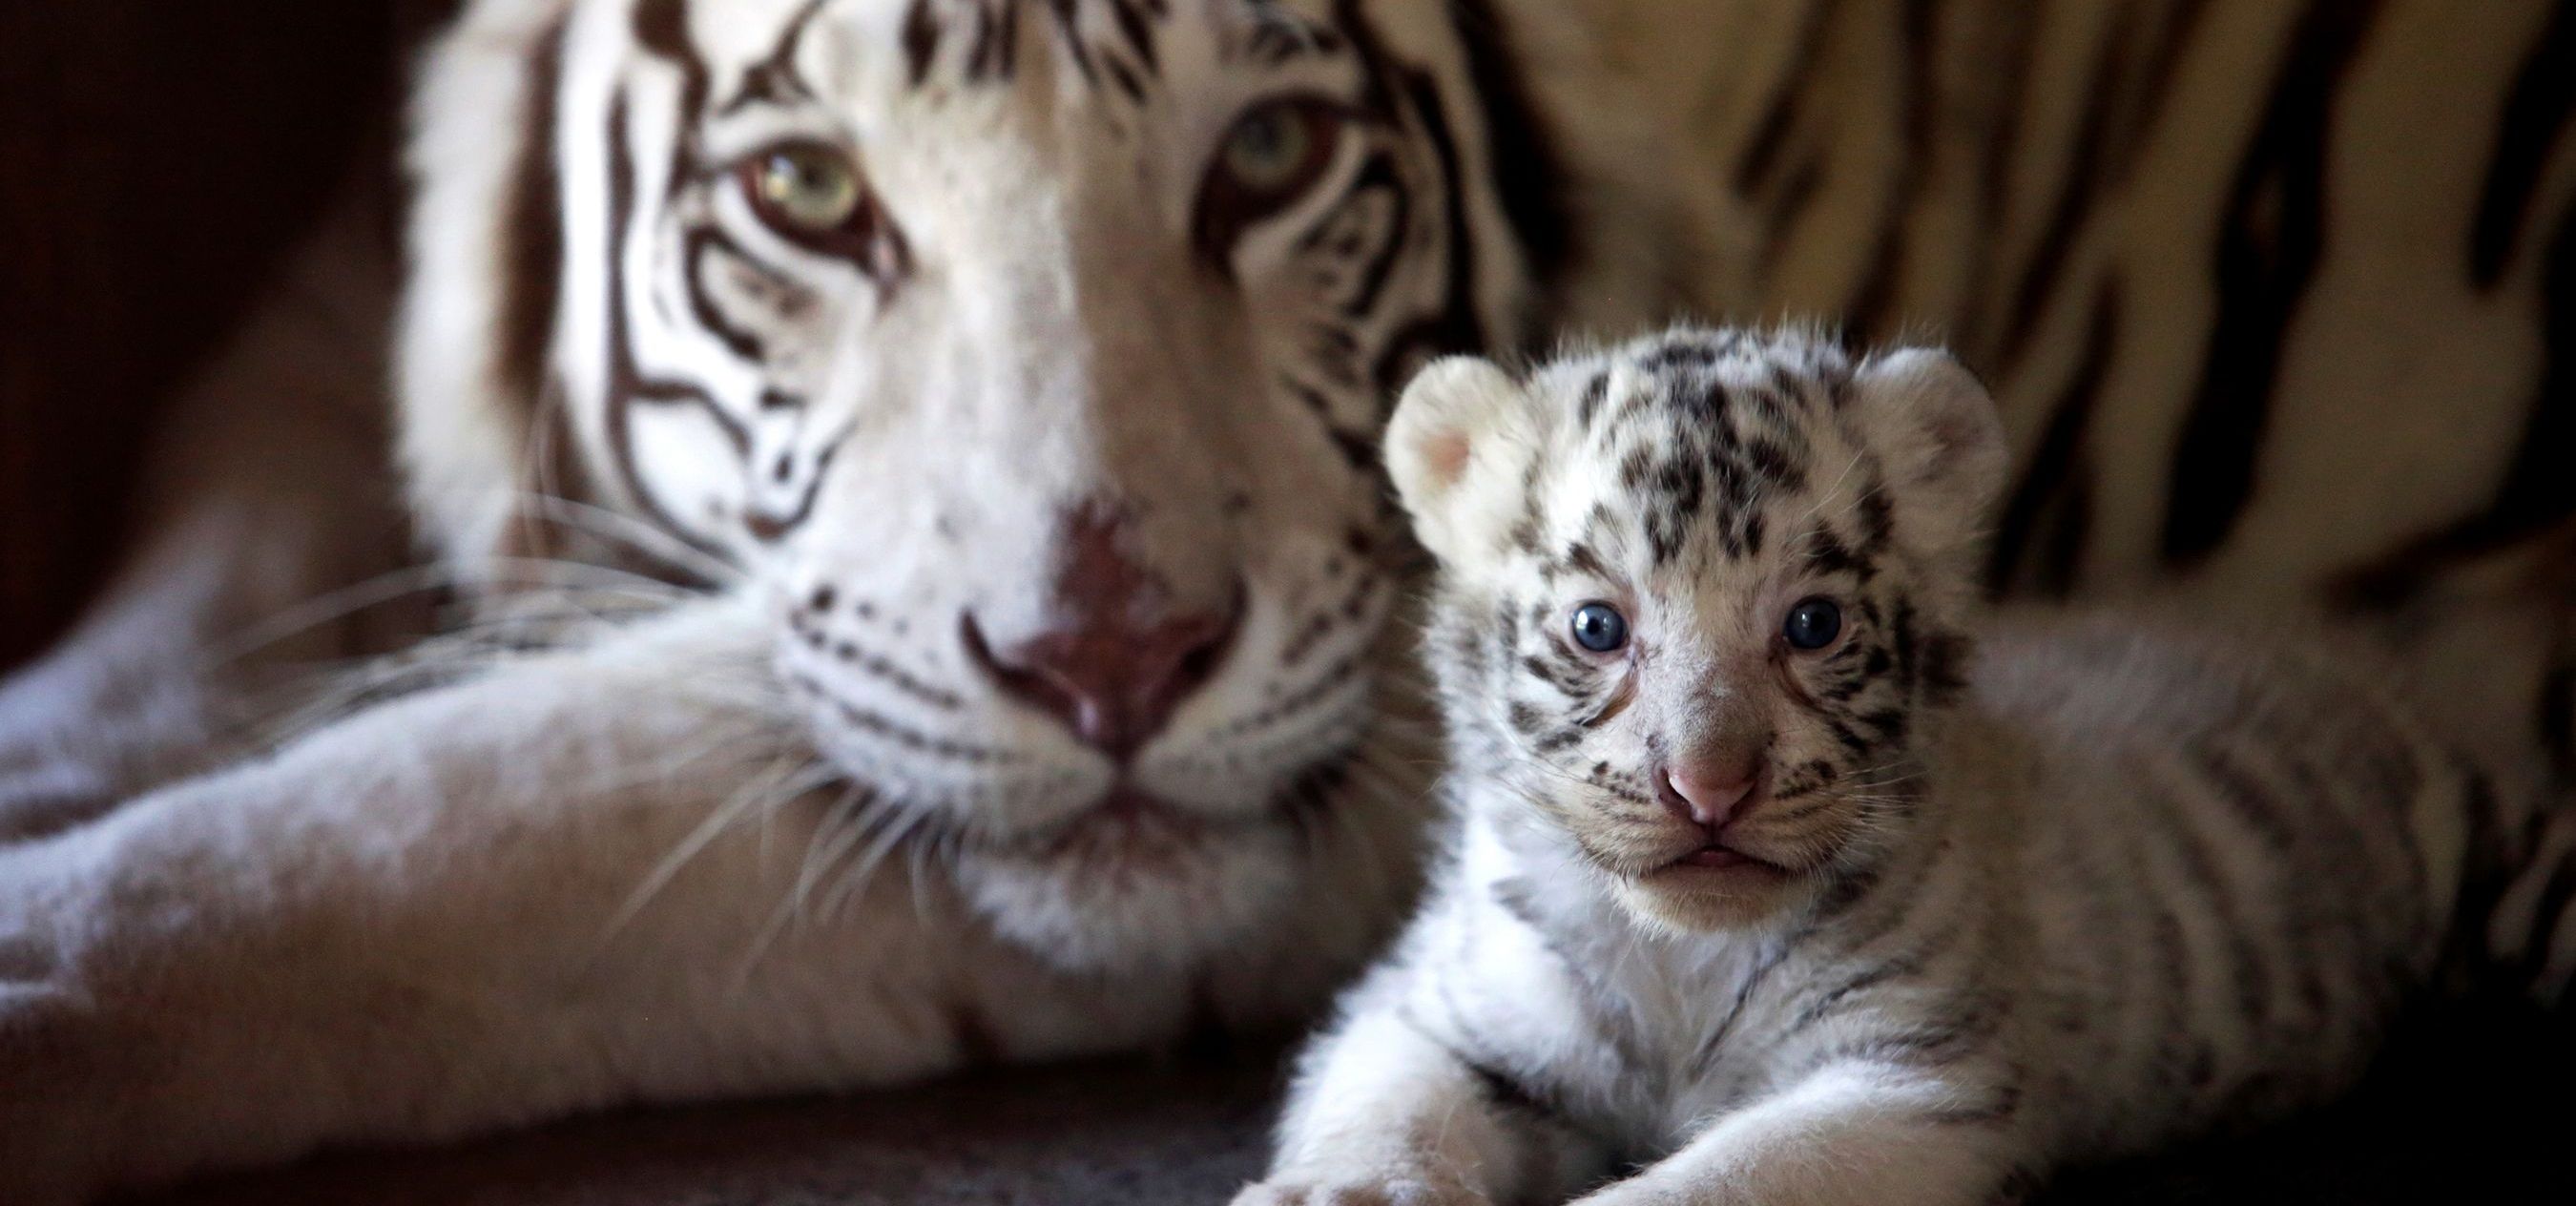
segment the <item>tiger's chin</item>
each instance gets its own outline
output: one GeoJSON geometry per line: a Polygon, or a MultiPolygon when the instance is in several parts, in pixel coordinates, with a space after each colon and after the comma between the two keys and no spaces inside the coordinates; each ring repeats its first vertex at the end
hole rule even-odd
{"type": "Polygon", "coordinates": [[[1251,946],[1258,929],[1287,912],[1300,881],[1300,843],[1291,819],[1278,813],[1229,822],[1204,819],[1143,798],[1114,793],[1100,805],[1037,840],[970,848],[959,855],[955,872],[964,898],[997,934],[1063,970],[1117,974],[1188,969],[1219,954],[1251,946]]]}

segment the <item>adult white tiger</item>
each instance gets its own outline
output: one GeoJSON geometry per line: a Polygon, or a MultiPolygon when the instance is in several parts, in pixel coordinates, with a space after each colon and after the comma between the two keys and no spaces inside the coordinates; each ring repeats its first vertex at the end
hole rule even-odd
{"type": "MultiPolygon", "coordinates": [[[[1419,355],[1627,325],[1678,306],[1841,309],[1869,324],[1940,321],[1997,381],[2031,467],[2006,519],[2007,577],[2098,590],[2199,563],[2237,589],[2311,588],[2499,501],[2497,530],[2552,513],[2549,343],[2567,303],[2545,289],[2576,177],[2562,131],[2569,19],[2538,3],[2257,6],[1709,2],[1677,39],[1666,6],[1328,0],[482,0],[439,45],[420,93],[399,425],[422,530],[461,576],[497,584],[529,555],[635,568],[607,531],[694,568],[705,594],[652,621],[373,708],[256,763],[142,796],[105,819],[0,852],[0,1186],[38,1201],[351,1139],[435,1137],[605,1103],[901,1080],[962,1063],[1154,1044],[1198,1025],[1285,1021],[1357,960],[1401,893],[1414,781],[1385,629],[1401,563],[1368,450],[1387,389],[1419,355]],[[2330,475],[2405,464],[2411,488],[2356,496],[2330,475]],[[2216,271],[2171,273],[2173,248],[2207,245],[2216,271]]],[[[2541,658],[2478,698],[2567,725],[2541,658]]],[[[66,651],[42,686],[133,658],[131,632],[66,651]]],[[[85,737],[122,755],[153,728],[85,737]]]]}

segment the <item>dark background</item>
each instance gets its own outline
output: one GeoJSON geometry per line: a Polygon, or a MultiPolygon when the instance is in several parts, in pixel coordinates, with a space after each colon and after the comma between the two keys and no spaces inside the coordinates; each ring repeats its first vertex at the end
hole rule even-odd
{"type": "Polygon", "coordinates": [[[406,0],[259,0],[214,4],[159,0],[0,0],[0,672],[49,644],[96,587],[122,541],[138,458],[160,404],[253,301],[272,266],[366,152],[384,169],[407,57],[399,48],[441,5],[406,0]]]}

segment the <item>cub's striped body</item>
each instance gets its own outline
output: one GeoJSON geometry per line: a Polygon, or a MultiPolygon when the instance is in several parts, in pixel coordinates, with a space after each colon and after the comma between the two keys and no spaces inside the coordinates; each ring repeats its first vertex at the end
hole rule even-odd
{"type": "Polygon", "coordinates": [[[1424,912],[1306,1060],[1273,1178],[1244,1202],[1335,1202],[1410,1185],[1430,1201],[1556,1201],[1629,1165],[1643,1169],[1583,1200],[1601,1203],[1979,1203],[2033,1184],[2065,1161],[2121,1154],[2327,1099],[2355,1080],[2399,1007],[2436,984],[2479,841],[2534,805],[2534,782],[2476,765],[2422,721],[2400,675],[2369,646],[2275,626],[2215,636],[2153,611],[1979,612],[1967,587],[1981,544],[1976,517],[2004,456],[1983,389],[1936,353],[1854,361],[1810,336],[1682,331],[1511,377],[1478,363],[1435,366],[1408,394],[1391,427],[1389,460],[1421,532],[1443,563],[1428,644],[1452,729],[1453,835],[1424,912]],[[1568,637],[1568,618],[1606,606],[1623,618],[1609,650],[1568,637]]]}

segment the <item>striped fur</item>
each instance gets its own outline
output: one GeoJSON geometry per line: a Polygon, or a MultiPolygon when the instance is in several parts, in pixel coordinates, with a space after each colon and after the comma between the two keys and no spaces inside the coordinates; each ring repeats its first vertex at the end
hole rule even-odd
{"type": "MultiPolygon", "coordinates": [[[[2478,574],[2536,561],[2526,536],[2569,511],[2566,387],[2571,6],[2563,0],[2060,3],[1957,0],[476,0],[425,57],[408,156],[416,188],[395,376],[400,450],[421,538],[488,621],[531,605],[506,587],[534,575],[723,619],[727,694],[683,691],[703,667],[641,637],[475,676],[430,645],[360,695],[418,694],[317,731],[277,759],[173,786],[167,776],[236,756],[207,718],[231,715],[239,663],[199,655],[289,588],[343,573],[293,560],[299,522],[244,542],[228,498],[284,496],[317,532],[371,524],[297,437],[190,441],[201,498],[84,634],[0,699],[0,832],[28,833],[0,866],[0,975],[0,1069],[0,1196],[31,1201],[358,1138],[442,1135],[615,1102],[911,1079],[963,1063],[1165,1043],[1204,1013],[1241,1025],[1307,1010],[1394,917],[1421,771],[1396,623],[1414,561],[1373,456],[1389,392],[1428,354],[1514,351],[1672,316],[1842,312],[1863,334],[1936,333],[1996,387],[2013,453],[1987,577],[2016,594],[2105,596],[2179,581],[2209,597],[2347,604],[2453,689],[2443,718],[2483,765],[2535,757],[2576,779],[2576,643],[2558,611],[2462,605],[2478,574]],[[1244,594],[1237,654],[1137,767],[1207,841],[1179,857],[1088,812],[1112,770],[977,670],[960,615],[1021,632],[1040,624],[1074,521],[1104,496],[1131,504],[1133,548],[1186,603],[1244,594]],[[1200,189],[1227,123],[1264,99],[1322,106],[1344,118],[1329,169],[1284,210],[1205,205],[1200,189]],[[782,135],[853,150],[880,209],[848,239],[796,241],[747,219],[740,168],[782,135]],[[636,784],[591,762],[590,750],[686,752],[673,732],[732,735],[824,777],[819,802],[753,770],[636,784]],[[582,962],[636,885],[669,882],[605,979],[573,991],[535,970],[582,962]],[[813,892],[864,904],[846,948],[756,941],[813,892]],[[431,962],[455,1008],[357,1034],[431,962]],[[795,813],[809,866],[765,864],[774,812],[795,813]],[[717,963],[761,950],[778,977],[737,993],[717,963]],[[858,891],[875,868],[918,869],[919,892],[858,891]],[[307,1108],[247,1120],[230,1103],[250,1089],[307,1108]],[[506,920],[459,942],[465,899],[506,920]],[[915,978],[917,948],[965,955],[915,978]],[[2547,656],[2490,657],[2501,632],[2547,656]],[[417,1101],[347,1088],[418,1083],[417,1101]]],[[[2576,837],[2498,819],[2486,945],[2548,983],[2576,971],[2576,837]]],[[[278,310],[203,389],[209,416],[297,415],[279,395],[356,394],[375,369],[314,372],[353,337],[339,287],[278,310]]]]}
{"type": "Polygon", "coordinates": [[[2399,1006],[2436,983],[2464,886],[2501,817],[2527,815],[2533,784],[2497,776],[2434,735],[2389,664],[2363,643],[2273,624],[2217,634],[2150,611],[1981,612],[1972,602],[1973,519],[2003,460],[1983,389],[1932,353],[1855,360],[1806,334],[1678,331],[1512,377],[1472,364],[1425,373],[1396,414],[1388,458],[1442,567],[1428,644],[1451,725],[1453,834],[1428,902],[1392,955],[1345,999],[1340,1021],[1306,1057],[1271,1181],[1241,1203],[1553,1201],[1593,1184],[1587,1203],[1985,1203],[2032,1186],[2065,1162],[2124,1154],[2327,1099],[2356,1079],[2399,1006]],[[1766,782],[1716,835],[1753,862],[1715,869],[1676,862],[1710,838],[1653,799],[1659,768],[1745,724],[1760,726],[1766,782]],[[1628,648],[1591,655],[1563,635],[1573,609],[1606,598],[1632,617],[1628,648]],[[1813,652],[1782,644],[1778,617],[1809,596],[1840,600],[1847,627],[1813,652]]]}
{"type": "MultiPolygon", "coordinates": [[[[635,560],[591,534],[543,522],[558,500],[620,512],[774,602],[786,688],[824,748],[889,803],[976,851],[1046,833],[1103,782],[1103,767],[990,689],[954,619],[970,614],[997,640],[1040,628],[1071,517],[1104,502],[1134,516],[1134,545],[1185,606],[1246,588],[1250,639],[1142,769],[1157,792],[1218,813],[1285,793],[1367,730],[1375,655],[1402,580],[1372,450],[1386,397],[1429,354],[1509,351],[1670,312],[1842,314],[1858,336],[1934,332],[1996,388],[2015,461],[1983,577],[2012,594],[2089,596],[2166,583],[2245,603],[2333,603],[2389,619],[2427,582],[2576,512],[2550,467],[2567,456],[2553,263],[2576,177],[2566,141],[2569,10],[2506,0],[2467,16],[2435,0],[2238,8],[2175,0],[2051,9],[2005,0],[1718,0],[1657,4],[867,0],[483,0],[444,45],[423,92],[402,442],[431,536],[469,578],[502,553],[635,560]],[[855,147],[878,215],[871,246],[838,262],[781,240],[746,216],[730,167],[785,136],[855,147]],[[1285,96],[1346,114],[1344,142],[1312,196],[1245,228],[1205,191],[1211,145],[1235,114],[1285,96]]],[[[2565,657],[2488,681],[2477,727],[2573,749],[2565,657]]],[[[1032,941],[1091,948],[1081,892],[1021,893],[1017,867],[992,887],[996,915],[1047,914],[1032,941]]]]}
{"type": "MultiPolygon", "coordinates": [[[[1372,452],[1386,397],[1428,354],[1511,351],[1668,314],[1833,313],[1860,338],[1933,333],[1995,388],[2014,452],[1984,578],[2017,597],[2120,595],[2156,583],[2250,604],[2337,605],[2390,620],[2423,584],[2567,520],[2563,290],[2552,289],[2576,168],[2565,146],[2576,10],[2535,0],[2230,6],[2175,0],[2050,8],[2006,0],[1173,4],[1144,0],[483,0],[444,45],[422,95],[403,440],[417,508],[460,573],[487,578],[493,554],[638,560],[592,533],[548,522],[562,500],[630,515],[662,543],[741,575],[788,617],[822,593],[884,612],[780,625],[783,677],[823,747],[936,832],[1011,840],[1054,823],[1102,769],[987,688],[953,617],[972,613],[999,639],[1039,627],[1070,516],[1105,499],[1133,511],[1141,554],[1192,605],[1246,583],[1253,639],[1146,771],[1162,792],[1217,811],[1284,792],[1370,725],[1366,690],[1401,578],[1372,452]],[[821,133],[860,149],[883,244],[845,265],[782,244],[733,203],[729,164],[782,136],[821,133]],[[1224,123],[1260,99],[1319,97],[1357,118],[1317,194],[1247,233],[1195,194],[1224,123]],[[919,454],[977,431],[937,472],[919,454]]],[[[2486,680],[2475,726],[2576,750],[2564,656],[2486,680]]],[[[1042,941],[1087,928],[1069,895],[1042,941]]]]}

